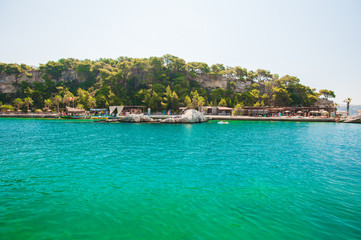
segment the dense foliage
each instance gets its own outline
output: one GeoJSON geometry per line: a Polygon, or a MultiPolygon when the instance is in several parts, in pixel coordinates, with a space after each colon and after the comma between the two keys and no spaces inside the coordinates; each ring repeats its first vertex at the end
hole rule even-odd
{"type": "Polygon", "coordinates": [[[13,74],[19,79],[25,76],[30,79],[35,72],[40,72],[42,76],[42,81],[31,82],[26,80],[18,81],[15,85],[17,92],[13,94],[0,94],[0,100],[5,104],[11,104],[17,109],[27,110],[32,108],[37,109],[50,108],[59,109],[65,106],[78,106],[87,109],[94,107],[107,107],[111,105],[145,105],[155,111],[170,110],[177,111],[181,105],[197,109],[205,105],[234,107],[238,109],[244,106],[310,106],[317,101],[318,97],[322,94],[325,98],[336,97],[332,90],[323,90],[319,93],[307,86],[302,85],[297,77],[287,75],[281,78],[276,74],[272,74],[266,70],[260,69],[252,71],[239,67],[226,67],[220,63],[209,66],[205,63],[197,62],[186,63],[183,59],[170,55],[166,55],[162,57],[152,57],[143,59],[123,57],[117,59],[79,60],[71,58],[67,59],[61,59],[56,62],[50,61],[36,69],[25,65],[9,64],[0,63],[0,76],[13,74]],[[204,89],[197,79],[201,78],[211,82],[218,77],[227,78],[227,88],[204,89]],[[243,91],[237,91],[236,83],[249,83],[243,91]]]}

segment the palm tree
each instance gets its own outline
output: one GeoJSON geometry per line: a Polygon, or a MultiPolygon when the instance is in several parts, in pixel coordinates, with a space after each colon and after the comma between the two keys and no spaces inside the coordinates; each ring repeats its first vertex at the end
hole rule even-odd
{"type": "Polygon", "coordinates": [[[347,116],[349,116],[349,106],[352,99],[350,98],[345,99],[344,101],[347,105],[347,116]]]}
{"type": "Polygon", "coordinates": [[[67,94],[63,96],[62,101],[65,105],[67,108],[69,101],[70,103],[70,95],[67,95],[67,94]]]}
{"type": "Polygon", "coordinates": [[[16,98],[13,102],[14,106],[15,104],[17,108],[17,111],[20,111],[20,107],[24,104],[23,100],[20,98],[16,98]]]}
{"type": "Polygon", "coordinates": [[[28,113],[30,110],[29,109],[30,105],[33,105],[33,99],[29,97],[26,98],[25,97],[23,101],[24,103],[27,107],[28,113]]]}
{"type": "Polygon", "coordinates": [[[59,105],[62,101],[62,97],[59,95],[55,95],[57,96],[53,97],[53,103],[57,106],[57,110],[59,114],[60,113],[59,109],[59,105]]]}
{"type": "Polygon", "coordinates": [[[340,104],[334,103],[334,116],[337,117],[337,109],[339,105],[340,104]]]}
{"type": "Polygon", "coordinates": [[[48,99],[44,100],[45,109],[46,108],[50,109],[50,107],[52,104],[52,100],[51,99],[48,99]]]}

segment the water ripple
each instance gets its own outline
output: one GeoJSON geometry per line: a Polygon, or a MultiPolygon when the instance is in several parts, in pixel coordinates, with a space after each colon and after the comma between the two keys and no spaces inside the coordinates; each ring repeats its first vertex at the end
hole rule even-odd
{"type": "Polygon", "coordinates": [[[219,125],[214,122],[192,125],[128,124],[110,124],[70,121],[0,119],[1,152],[0,159],[0,235],[2,239],[200,239],[355,239],[361,237],[361,203],[361,126],[329,123],[254,122],[232,122],[228,125],[219,125]]]}

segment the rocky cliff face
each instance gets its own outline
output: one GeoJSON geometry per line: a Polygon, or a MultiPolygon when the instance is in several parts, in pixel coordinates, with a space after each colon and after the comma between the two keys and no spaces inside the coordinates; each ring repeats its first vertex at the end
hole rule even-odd
{"type": "Polygon", "coordinates": [[[28,74],[24,73],[20,74],[14,74],[8,75],[4,74],[0,74],[0,92],[5,93],[15,93],[17,89],[16,90],[16,86],[22,81],[33,82],[39,81],[43,81],[44,80],[40,77],[44,74],[40,71],[29,71],[28,74]]]}
{"type": "Polygon", "coordinates": [[[235,92],[245,92],[248,87],[251,87],[252,82],[250,81],[241,81],[238,79],[233,78],[225,76],[213,75],[200,75],[194,80],[200,83],[203,88],[209,89],[213,89],[219,87],[225,89],[227,88],[229,82],[233,81],[236,85],[235,86],[235,92]]]}
{"type": "MultiPolygon", "coordinates": [[[[37,82],[44,82],[43,75],[45,73],[39,70],[33,71],[28,71],[28,73],[15,74],[7,75],[3,73],[0,73],[0,93],[7,93],[11,94],[17,92],[17,87],[15,86],[20,86],[21,81],[25,81],[30,83],[37,82]]],[[[199,75],[194,79],[197,83],[198,81],[202,87],[208,89],[213,89],[219,87],[225,89],[227,88],[229,82],[235,82],[235,92],[245,92],[247,88],[251,86],[251,81],[240,81],[240,80],[225,76],[211,75],[199,75]]],[[[63,71],[60,78],[55,82],[70,81],[74,81],[83,82],[84,80],[83,78],[79,77],[77,71],[71,71],[63,71]]]]}

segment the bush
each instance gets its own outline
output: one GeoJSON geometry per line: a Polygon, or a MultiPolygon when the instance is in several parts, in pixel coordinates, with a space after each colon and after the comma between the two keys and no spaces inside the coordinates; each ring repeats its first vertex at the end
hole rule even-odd
{"type": "Polygon", "coordinates": [[[9,110],[13,111],[13,106],[11,105],[2,105],[2,106],[1,108],[4,113],[6,111],[9,110]]]}

